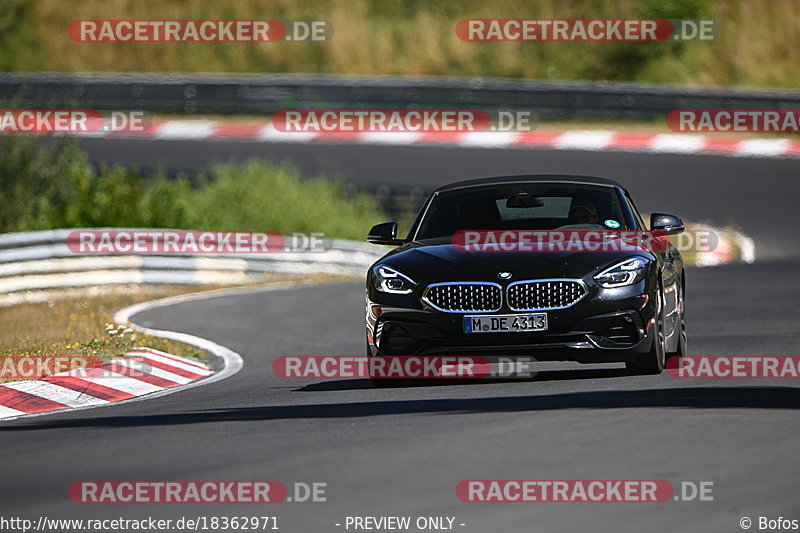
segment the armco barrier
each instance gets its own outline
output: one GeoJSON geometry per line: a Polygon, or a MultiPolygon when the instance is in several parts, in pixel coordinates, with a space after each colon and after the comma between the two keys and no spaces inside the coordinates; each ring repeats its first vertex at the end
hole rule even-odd
{"type": "Polygon", "coordinates": [[[602,82],[556,82],[502,78],[358,76],[286,74],[112,74],[88,73],[71,75],[56,73],[4,74],[0,77],[0,100],[17,107],[40,109],[71,108],[106,110],[141,110],[154,113],[201,114],[246,114],[267,115],[282,109],[445,108],[496,110],[529,110],[543,118],[661,118],[675,109],[796,109],[800,104],[800,92],[787,90],[750,90],[708,87],[698,88],[664,85],[602,82]]]}
{"type": "MultiPolygon", "coordinates": [[[[367,268],[387,251],[386,247],[345,240],[335,240],[323,251],[278,252],[261,254],[123,255],[78,255],[67,247],[66,239],[76,229],[59,229],[46,231],[0,234],[0,306],[27,301],[47,301],[47,291],[114,285],[157,284],[237,284],[263,280],[266,273],[311,275],[316,274],[363,276],[367,268]]],[[[710,252],[697,252],[695,266],[715,266],[738,260],[751,264],[755,259],[755,248],[752,239],[736,231],[732,241],[725,240],[723,244],[710,252]],[[739,252],[739,258],[735,257],[734,245],[739,252]]],[[[138,231],[130,228],[85,228],[95,230],[138,231]]]]}
{"type": "MultiPolygon", "coordinates": [[[[324,251],[280,252],[260,254],[159,255],[79,255],[69,250],[66,244],[67,237],[75,229],[59,229],[46,231],[0,234],[0,293],[5,295],[24,292],[118,284],[226,284],[251,282],[263,279],[265,273],[300,274],[363,275],[368,267],[387,250],[383,247],[351,241],[333,240],[332,245],[324,251]]],[[[126,230],[123,228],[91,228],[95,229],[126,230]]]]}

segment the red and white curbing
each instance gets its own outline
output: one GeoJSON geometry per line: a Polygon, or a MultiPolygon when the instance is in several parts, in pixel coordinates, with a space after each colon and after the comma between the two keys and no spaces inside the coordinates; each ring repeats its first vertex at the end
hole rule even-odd
{"type": "Polygon", "coordinates": [[[755,248],[755,244],[752,238],[738,231],[733,230],[728,232],[720,231],[706,224],[695,224],[693,229],[714,232],[717,236],[718,240],[716,245],[713,249],[706,251],[698,251],[695,259],[694,266],[701,267],[717,266],[724,265],[738,261],[745,263],[753,263],[756,257],[755,248]]]}
{"type": "Polygon", "coordinates": [[[144,132],[112,132],[100,131],[81,134],[94,137],[127,137],[157,140],[243,140],[272,143],[344,142],[377,145],[427,145],[481,148],[548,148],[565,150],[616,151],[687,154],[711,154],[741,157],[800,157],[800,141],[782,138],[728,139],[691,134],[667,133],[657,134],[591,130],[511,132],[326,132],[285,132],[275,129],[271,124],[233,123],[202,120],[153,121],[144,132]]]}
{"type": "Polygon", "coordinates": [[[149,348],[137,348],[132,350],[123,358],[118,358],[101,365],[75,369],[46,377],[42,379],[12,382],[0,386],[0,420],[11,419],[25,415],[61,411],[113,403],[151,394],[181,386],[211,375],[213,371],[202,363],[149,348]]]}

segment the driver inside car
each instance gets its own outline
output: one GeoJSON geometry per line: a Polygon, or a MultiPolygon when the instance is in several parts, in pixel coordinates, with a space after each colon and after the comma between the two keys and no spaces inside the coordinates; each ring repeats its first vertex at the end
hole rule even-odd
{"type": "Polygon", "coordinates": [[[589,202],[581,202],[573,205],[568,214],[570,224],[598,224],[598,216],[595,207],[589,202]]]}

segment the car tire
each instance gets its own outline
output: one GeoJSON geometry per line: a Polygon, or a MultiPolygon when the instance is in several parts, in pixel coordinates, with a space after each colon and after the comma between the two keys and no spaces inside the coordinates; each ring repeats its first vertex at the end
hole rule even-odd
{"type": "Polygon", "coordinates": [[[649,352],[638,356],[634,361],[626,362],[626,369],[633,375],[658,375],[665,369],[665,341],[663,325],[663,297],[660,290],[657,294],[658,298],[656,319],[652,326],[654,335],[652,344],[649,352]]]}
{"type": "Polygon", "coordinates": [[[682,289],[681,293],[680,310],[680,329],[679,340],[675,351],[667,353],[668,357],[685,357],[688,353],[687,349],[688,343],[686,330],[685,309],[685,297],[682,289]]]}

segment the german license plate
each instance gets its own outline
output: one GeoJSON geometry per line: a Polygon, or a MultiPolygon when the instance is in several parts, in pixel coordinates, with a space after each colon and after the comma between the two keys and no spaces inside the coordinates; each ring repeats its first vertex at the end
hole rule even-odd
{"type": "Polygon", "coordinates": [[[463,327],[465,333],[491,333],[544,331],[548,329],[547,313],[534,313],[532,314],[492,315],[469,315],[463,317],[463,327]]]}

